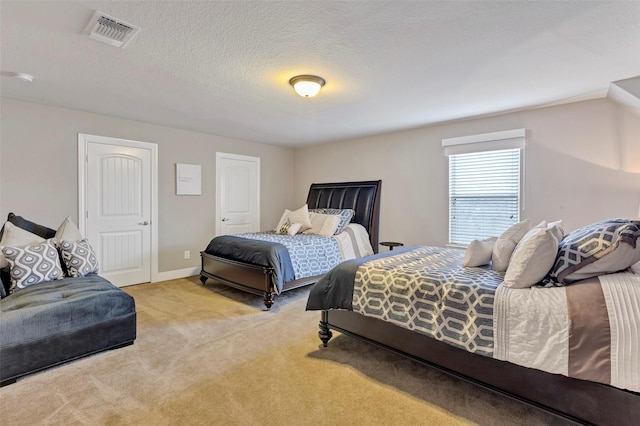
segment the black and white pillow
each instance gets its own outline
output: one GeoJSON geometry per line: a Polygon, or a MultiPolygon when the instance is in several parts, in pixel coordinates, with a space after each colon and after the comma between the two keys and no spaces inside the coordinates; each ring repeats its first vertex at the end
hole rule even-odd
{"type": "Polygon", "coordinates": [[[52,238],[38,244],[19,247],[3,246],[2,251],[10,266],[11,287],[13,291],[25,288],[31,285],[54,280],[64,277],[55,243],[55,239],[52,238]]]}
{"type": "Polygon", "coordinates": [[[288,219],[286,219],[284,223],[281,225],[277,231],[278,234],[285,235],[296,235],[300,230],[302,225],[299,223],[293,223],[288,219]]]}
{"type": "Polygon", "coordinates": [[[67,268],[68,274],[71,277],[82,277],[99,271],[99,266],[96,254],[86,239],[75,242],[69,241],[60,241],[60,249],[62,258],[67,268]]]}
{"type": "Polygon", "coordinates": [[[640,221],[627,219],[608,219],[573,231],[566,235],[560,243],[558,253],[554,265],[546,279],[557,285],[565,285],[573,282],[591,277],[623,270],[640,261],[640,221]]]}

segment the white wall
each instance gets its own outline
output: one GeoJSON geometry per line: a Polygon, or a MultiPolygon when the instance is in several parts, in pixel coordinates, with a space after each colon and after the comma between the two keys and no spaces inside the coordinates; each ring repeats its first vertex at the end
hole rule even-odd
{"type": "Polygon", "coordinates": [[[448,233],[448,163],[442,152],[441,139],[524,127],[528,132],[525,160],[525,187],[522,217],[535,220],[563,218],[567,231],[607,217],[636,216],[640,202],[640,118],[608,99],[601,99],[445,124],[309,147],[294,150],[66,109],[2,98],[0,125],[0,214],[3,218],[11,211],[54,228],[68,215],[77,222],[77,133],[85,133],[157,143],[159,148],[159,272],[179,270],[199,266],[198,252],[204,248],[215,231],[215,151],[261,157],[261,229],[270,229],[276,224],[284,208],[293,209],[304,203],[310,183],[383,179],[380,240],[397,240],[410,244],[445,245],[448,233]],[[177,162],[203,165],[203,195],[198,197],[175,196],[175,166],[177,162]],[[193,259],[183,260],[183,250],[191,250],[193,259]]]}
{"type": "Polygon", "coordinates": [[[442,154],[441,139],[519,128],[527,128],[527,146],[524,156],[524,199],[521,216],[534,221],[563,219],[567,231],[610,217],[636,217],[640,203],[640,118],[607,98],[587,101],[403,131],[298,149],[295,153],[295,199],[301,199],[312,182],[382,179],[380,240],[402,241],[406,244],[443,245],[448,242],[448,159],[442,154]]]}
{"type": "Polygon", "coordinates": [[[294,153],[292,149],[279,147],[193,132],[101,115],[2,98],[1,102],[0,135],[0,217],[5,218],[10,211],[55,229],[68,215],[78,224],[77,134],[83,133],[149,142],[158,144],[159,177],[159,272],[180,270],[199,266],[199,252],[204,249],[215,232],[215,161],[216,151],[261,157],[261,229],[273,228],[278,221],[283,210],[292,205],[294,153]],[[202,164],[202,196],[175,196],[175,163],[202,164]],[[188,260],[183,259],[184,250],[190,250],[193,256],[188,260]]]}

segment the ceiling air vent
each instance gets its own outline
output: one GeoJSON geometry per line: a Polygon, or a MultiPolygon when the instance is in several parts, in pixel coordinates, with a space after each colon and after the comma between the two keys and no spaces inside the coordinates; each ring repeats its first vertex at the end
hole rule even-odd
{"type": "Polygon", "coordinates": [[[84,31],[91,38],[103,42],[116,47],[125,47],[134,36],[139,32],[140,28],[100,12],[96,11],[84,31]]]}

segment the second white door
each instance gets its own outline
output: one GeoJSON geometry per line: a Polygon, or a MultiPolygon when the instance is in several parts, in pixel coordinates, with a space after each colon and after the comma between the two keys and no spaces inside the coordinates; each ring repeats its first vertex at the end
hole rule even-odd
{"type": "Polygon", "coordinates": [[[217,193],[216,200],[216,235],[222,235],[249,232],[258,232],[260,225],[260,159],[256,157],[245,156],[222,153],[216,153],[216,189],[217,193]]]}

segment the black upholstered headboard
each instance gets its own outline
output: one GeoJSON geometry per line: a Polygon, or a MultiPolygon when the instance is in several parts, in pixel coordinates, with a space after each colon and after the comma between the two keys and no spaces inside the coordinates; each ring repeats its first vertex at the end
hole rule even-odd
{"type": "Polygon", "coordinates": [[[381,180],[370,181],[311,184],[307,200],[308,208],[313,209],[323,208],[352,209],[356,212],[352,222],[363,225],[368,232],[370,237],[371,244],[375,253],[378,253],[379,213],[379,209],[381,185],[381,180]]]}

